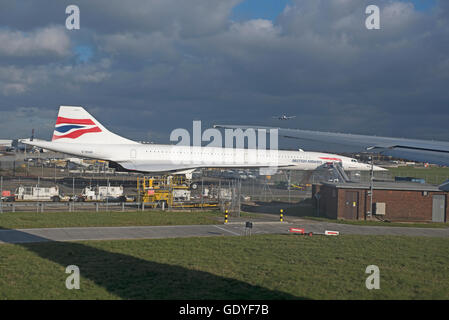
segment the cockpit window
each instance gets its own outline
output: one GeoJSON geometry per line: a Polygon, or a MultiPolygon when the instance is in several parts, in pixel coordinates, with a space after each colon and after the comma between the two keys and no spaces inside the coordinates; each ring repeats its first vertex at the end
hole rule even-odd
{"type": "Polygon", "coordinates": [[[355,159],[351,159],[351,162],[359,162],[355,159]]]}

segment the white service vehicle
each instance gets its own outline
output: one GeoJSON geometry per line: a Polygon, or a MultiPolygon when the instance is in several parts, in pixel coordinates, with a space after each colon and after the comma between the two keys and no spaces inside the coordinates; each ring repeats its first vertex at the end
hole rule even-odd
{"type": "Polygon", "coordinates": [[[87,187],[83,189],[82,195],[85,199],[87,201],[103,201],[107,199],[107,198],[112,199],[117,199],[121,197],[123,197],[124,191],[123,186],[97,186],[95,187],[87,187]]]}
{"type": "Polygon", "coordinates": [[[15,200],[20,201],[48,201],[59,202],[61,199],[58,186],[52,187],[42,187],[34,186],[36,187],[24,186],[20,186],[16,189],[15,196],[15,200]]]}
{"type": "Polygon", "coordinates": [[[173,197],[175,201],[190,201],[191,199],[191,192],[190,190],[182,189],[174,189],[173,192],[173,197]]]}

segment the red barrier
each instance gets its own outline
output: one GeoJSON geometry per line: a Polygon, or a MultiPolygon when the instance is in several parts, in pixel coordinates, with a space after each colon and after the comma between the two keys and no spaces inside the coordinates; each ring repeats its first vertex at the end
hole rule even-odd
{"type": "Polygon", "coordinates": [[[302,228],[290,228],[289,231],[290,233],[294,233],[303,234],[305,233],[305,230],[302,228]]]}

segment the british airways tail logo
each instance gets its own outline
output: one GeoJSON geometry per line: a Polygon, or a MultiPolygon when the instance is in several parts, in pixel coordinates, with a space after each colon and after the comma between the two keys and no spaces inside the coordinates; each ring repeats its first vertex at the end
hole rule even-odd
{"type": "Polygon", "coordinates": [[[56,123],[54,134],[52,140],[56,140],[64,138],[75,139],[87,133],[97,133],[103,131],[90,119],[73,119],[61,117],[58,117],[56,123]]]}

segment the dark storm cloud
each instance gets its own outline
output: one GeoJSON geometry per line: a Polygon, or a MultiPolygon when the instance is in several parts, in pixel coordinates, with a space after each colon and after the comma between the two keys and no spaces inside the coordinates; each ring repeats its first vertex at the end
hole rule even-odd
{"type": "Polygon", "coordinates": [[[178,127],[190,128],[193,119],[202,119],[205,126],[218,122],[276,125],[270,118],[280,112],[299,116],[287,126],[309,129],[444,139],[448,136],[449,106],[447,89],[449,84],[449,5],[442,0],[434,9],[420,12],[407,2],[374,1],[381,9],[381,30],[366,30],[365,25],[365,7],[373,1],[347,0],[293,0],[274,21],[261,19],[233,22],[230,18],[231,9],[241,1],[204,0],[176,1],[79,1],[81,16],[81,31],[64,30],[66,2],[34,1],[2,2],[0,9],[0,113],[0,136],[22,135],[29,132],[28,124],[23,122],[23,111],[29,110],[34,125],[40,125],[42,136],[50,135],[57,107],[62,104],[85,106],[115,132],[140,140],[148,139],[147,134],[158,141],[167,141],[170,131],[178,127]],[[82,58],[80,48],[87,48],[90,55],[82,58]]]}
{"type": "Polygon", "coordinates": [[[84,28],[92,29],[96,33],[147,32],[163,32],[167,34],[173,34],[178,33],[184,36],[198,36],[220,31],[229,23],[228,19],[231,9],[242,0],[190,0],[186,1],[174,0],[135,0],[129,1],[93,0],[81,0],[77,1],[65,0],[58,1],[48,0],[36,1],[32,0],[12,1],[3,1],[0,5],[0,21],[7,26],[17,29],[27,31],[50,24],[64,24],[66,19],[65,12],[66,7],[70,5],[77,5],[82,15],[82,24],[84,28]]]}

